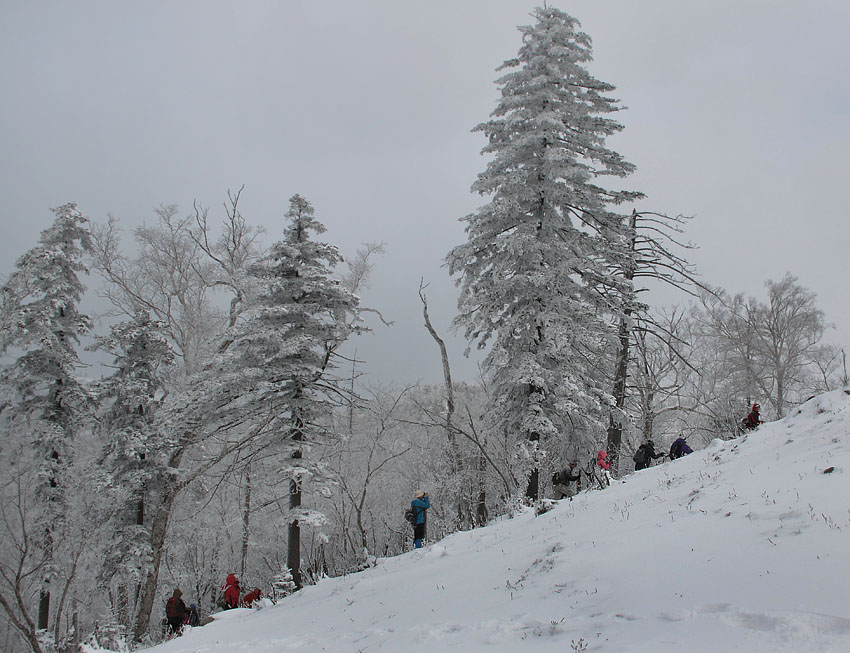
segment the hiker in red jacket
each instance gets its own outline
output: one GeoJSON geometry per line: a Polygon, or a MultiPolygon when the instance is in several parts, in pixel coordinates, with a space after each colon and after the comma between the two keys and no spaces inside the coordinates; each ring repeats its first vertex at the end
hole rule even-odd
{"type": "Polygon", "coordinates": [[[242,599],[242,606],[247,608],[251,608],[255,602],[259,600],[262,596],[262,591],[258,588],[254,588],[252,592],[247,593],[242,599]]]}
{"type": "Polygon", "coordinates": [[[611,463],[607,461],[607,452],[603,450],[598,452],[597,461],[597,465],[602,469],[606,471],[610,470],[611,466],[611,463]]]}
{"type": "Polygon", "coordinates": [[[760,406],[758,403],[754,403],[751,411],[742,423],[742,429],[745,431],[752,431],[764,422],[760,418],[760,406]]]}
{"type": "Polygon", "coordinates": [[[238,607],[240,602],[240,588],[238,578],[236,574],[231,573],[227,577],[226,585],[224,591],[225,609],[230,609],[238,607]]]}
{"type": "Polygon", "coordinates": [[[172,597],[166,601],[166,616],[169,634],[179,635],[186,619],[187,611],[185,604],[182,600],[182,591],[178,588],[174,590],[172,597]]]}

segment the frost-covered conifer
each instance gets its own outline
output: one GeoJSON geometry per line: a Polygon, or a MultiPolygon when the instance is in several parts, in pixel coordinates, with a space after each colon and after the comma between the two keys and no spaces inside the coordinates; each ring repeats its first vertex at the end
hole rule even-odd
{"type": "Polygon", "coordinates": [[[104,447],[101,466],[109,492],[109,502],[112,512],[113,540],[107,548],[102,572],[104,581],[119,580],[117,613],[123,626],[130,625],[129,600],[137,594],[127,589],[138,586],[149,570],[151,557],[150,518],[146,518],[147,496],[158,491],[167,473],[168,438],[156,427],[155,416],[164,395],[168,372],[175,362],[175,354],[166,340],[164,323],[151,320],[148,312],[140,311],[133,320],[113,325],[110,336],[98,339],[98,347],[113,354],[115,373],[101,384],[102,397],[112,402],[101,423],[104,447]]]}
{"type": "Polygon", "coordinates": [[[272,586],[271,599],[274,603],[286,597],[295,592],[298,588],[295,583],[290,569],[285,564],[283,570],[272,579],[271,586],[272,586]]]}
{"type": "Polygon", "coordinates": [[[320,436],[335,399],[345,393],[331,376],[334,351],[354,332],[359,300],[332,276],[334,268],[342,259],[336,247],[311,239],[312,234],[322,234],[326,228],[315,219],[312,204],[296,194],[290,200],[284,239],[271,247],[269,253],[248,270],[256,281],[257,293],[248,303],[242,319],[230,332],[226,351],[221,355],[216,371],[217,403],[223,417],[237,407],[242,420],[251,423],[264,434],[257,442],[276,448],[288,462],[282,472],[291,480],[289,493],[291,513],[287,561],[296,584],[300,586],[300,522],[319,517],[301,509],[302,482],[316,471],[315,462],[310,460],[307,447],[320,436]]]}
{"type": "Polygon", "coordinates": [[[78,309],[84,290],[77,273],[86,271],[83,255],[91,248],[88,220],[73,203],[53,209],[56,218],[52,226],[42,232],[38,245],[20,258],[13,273],[3,288],[6,316],[3,349],[23,352],[5,373],[5,380],[17,393],[9,408],[11,413],[21,421],[16,431],[28,440],[38,460],[38,484],[39,524],[29,532],[37,538],[48,563],[43,574],[39,606],[38,629],[48,628],[51,582],[54,572],[50,563],[66,511],[67,472],[73,452],[72,445],[80,414],[86,401],[86,393],[75,374],[78,363],[79,338],[91,329],[91,320],[78,309]]]}
{"type": "Polygon", "coordinates": [[[605,145],[605,138],[623,127],[606,116],[620,108],[607,94],[613,87],[592,77],[584,66],[591,60],[591,42],[574,18],[554,8],[535,9],[536,25],[519,28],[524,40],[517,57],[502,64],[501,98],[489,121],[476,127],[489,138],[483,152],[494,155],[472,188],[491,200],[465,219],[468,241],[452,249],[447,258],[450,273],[459,275],[460,297],[456,323],[479,348],[492,347],[484,365],[493,377],[494,417],[500,431],[517,436],[521,454],[515,476],[529,478],[526,495],[537,497],[537,464],[556,437],[565,435],[574,449],[579,448],[577,424],[589,416],[594,428],[601,428],[603,405],[609,402],[605,377],[611,366],[600,359],[611,336],[611,313],[619,313],[630,286],[618,273],[625,258],[630,256],[625,219],[616,206],[642,196],[638,193],[602,187],[600,177],[626,177],[634,167],[605,145]]]}

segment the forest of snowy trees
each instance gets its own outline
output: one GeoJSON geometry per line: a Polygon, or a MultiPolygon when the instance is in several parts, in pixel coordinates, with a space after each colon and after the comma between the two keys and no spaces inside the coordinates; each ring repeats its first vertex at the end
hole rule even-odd
{"type": "Polygon", "coordinates": [[[615,476],[631,472],[633,450],[649,437],[663,447],[683,433],[695,450],[715,438],[732,438],[753,401],[762,402],[764,420],[777,419],[801,399],[848,383],[845,353],[823,340],[829,326],[815,296],[792,275],[766,281],[763,299],[712,287],[687,261],[686,217],[634,209],[641,191],[626,188],[634,166],[608,147],[605,138],[621,130],[612,86],[590,75],[591,42],[576,20],[555,8],[541,8],[523,33],[519,53],[500,67],[500,99],[489,119],[477,128],[486,138],[486,165],[472,187],[485,203],[465,219],[467,239],[447,251],[446,265],[460,288],[455,326],[486,355],[478,383],[452,382],[450,358],[429,318],[426,287],[420,289],[424,321],[446,375],[444,384],[400,387],[390,379],[362,384],[351,345],[385,307],[364,305],[361,296],[379,270],[384,244],[368,243],[350,254],[323,240],[322,209],[299,195],[283,199],[278,233],[265,234],[240,212],[241,191],[229,192],[221,216],[197,203],[190,211],[163,204],[148,225],[125,234],[118,218],[95,224],[75,203],[53,209],[54,220],[3,283],[0,319],[2,350],[0,545],[0,649],[64,652],[93,636],[102,644],[158,641],[165,600],[176,586],[205,614],[213,609],[227,574],[238,573],[244,588],[269,589],[289,576],[297,587],[364,568],[377,556],[397,555],[411,546],[411,531],[402,514],[417,488],[426,488],[431,500],[428,538],[434,540],[548,496],[550,476],[570,459],[586,462],[603,448],[615,459],[615,476]],[[655,306],[644,287],[676,287],[683,298],[678,306],[655,306]],[[88,292],[110,307],[97,321],[80,308],[88,292]]]}

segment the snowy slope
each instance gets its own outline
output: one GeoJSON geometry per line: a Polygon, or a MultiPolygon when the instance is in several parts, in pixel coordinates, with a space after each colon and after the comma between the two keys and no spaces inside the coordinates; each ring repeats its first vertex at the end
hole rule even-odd
{"type": "Polygon", "coordinates": [[[537,517],[531,510],[483,529],[453,535],[424,549],[379,562],[374,569],[311,586],[271,608],[225,612],[215,622],[153,649],[160,652],[379,651],[850,651],[850,396],[840,390],[809,400],[788,417],[732,442],[715,441],[707,450],[630,475],[604,491],[586,492],[537,517]]]}

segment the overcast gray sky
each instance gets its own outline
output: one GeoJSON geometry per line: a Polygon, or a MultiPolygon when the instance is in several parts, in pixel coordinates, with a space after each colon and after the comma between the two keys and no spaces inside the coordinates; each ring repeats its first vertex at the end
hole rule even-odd
{"type": "MultiPolygon", "coordinates": [[[[96,222],[114,213],[126,230],[153,219],[153,207],[174,202],[188,212],[196,198],[221,217],[226,191],[245,185],[241,207],[248,221],[267,226],[268,242],[279,239],[289,196],[299,193],[310,199],[328,230],[324,237],[350,254],[364,241],[386,241],[388,249],[363,300],[397,322],[356,342],[373,382],[440,381],[442,372],[436,347],[422,325],[417,284],[425,277],[435,326],[446,335],[456,308],[456,291],[441,262],[448,250],[465,239],[459,219],[484,202],[468,189],[485,164],[482,135],[471,131],[496,105],[495,67],[516,54],[521,40],[515,26],[532,22],[528,12],[542,2],[519,0],[374,0],[274,1],[25,2],[0,0],[0,218],[3,228],[1,274],[6,275],[54,218],[48,209],[72,200],[96,222]]],[[[627,128],[608,143],[639,168],[627,185],[649,195],[640,208],[694,215],[687,237],[701,247],[690,255],[706,282],[763,297],[763,282],[791,272],[817,294],[839,344],[850,345],[848,182],[850,142],[850,3],[845,0],[715,0],[701,3],[660,0],[578,0],[551,3],[578,18],[594,43],[593,75],[617,86],[616,96],[629,108],[617,116],[627,128]]],[[[475,361],[462,359],[463,341],[454,337],[449,343],[456,378],[472,379],[475,361]]],[[[675,298],[662,293],[654,301],[669,303],[675,298]]]]}

